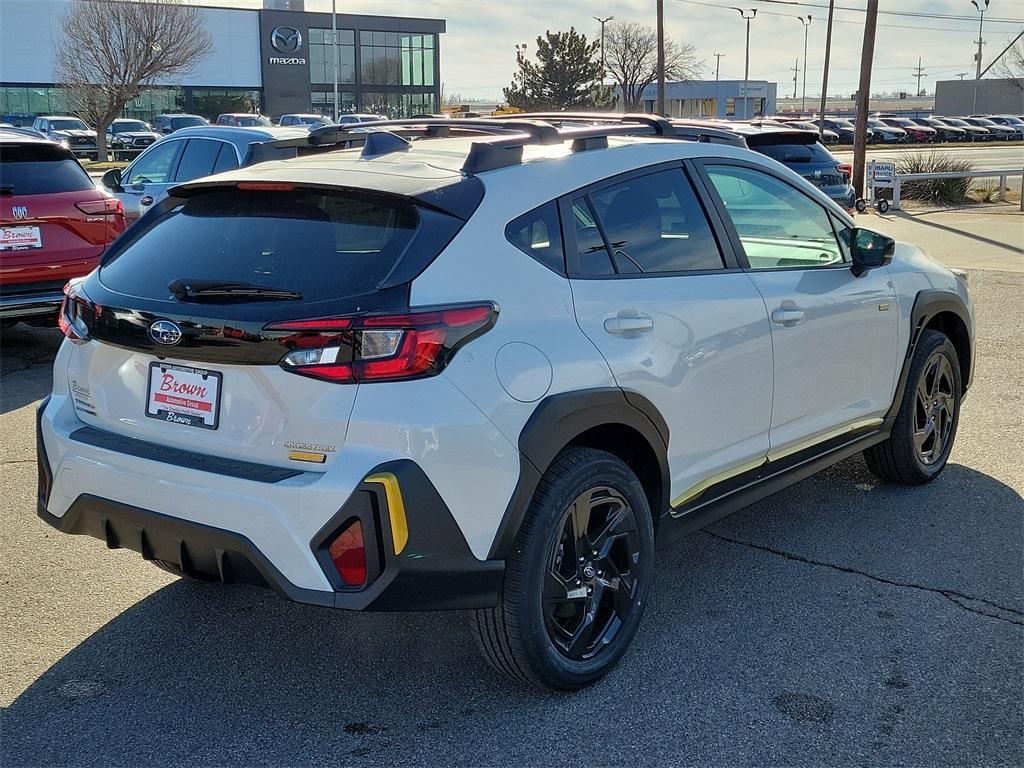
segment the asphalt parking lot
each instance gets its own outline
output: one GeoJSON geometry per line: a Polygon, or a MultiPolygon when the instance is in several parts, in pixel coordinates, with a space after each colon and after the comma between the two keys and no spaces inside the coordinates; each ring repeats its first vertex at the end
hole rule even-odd
{"type": "Polygon", "coordinates": [[[970,278],[979,316],[977,378],[963,409],[959,439],[946,472],[927,488],[907,489],[878,484],[858,456],[660,552],[656,583],[641,631],[624,663],[597,687],[571,696],[539,693],[511,686],[484,665],[459,614],[353,614],[295,605],[255,588],[197,584],[173,579],[128,551],[109,551],[97,540],[59,535],[35,517],[34,403],[47,393],[58,333],[20,328],[4,335],[0,360],[0,608],[2,759],[4,765],[635,765],[1021,765],[1024,761],[1024,407],[1024,272],[971,270],[970,278]]]}

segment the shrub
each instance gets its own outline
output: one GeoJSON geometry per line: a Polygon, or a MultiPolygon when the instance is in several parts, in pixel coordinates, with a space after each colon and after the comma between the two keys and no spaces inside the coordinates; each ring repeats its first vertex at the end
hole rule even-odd
{"type": "MultiPolygon", "coordinates": [[[[901,197],[907,199],[925,200],[940,203],[955,204],[964,202],[972,180],[968,178],[946,178],[909,181],[901,183],[901,197]]],[[[925,153],[921,152],[904,156],[896,161],[897,174],[967,172],[974,171],[974,165],[964,157],[935,152],[925,153]]]]}

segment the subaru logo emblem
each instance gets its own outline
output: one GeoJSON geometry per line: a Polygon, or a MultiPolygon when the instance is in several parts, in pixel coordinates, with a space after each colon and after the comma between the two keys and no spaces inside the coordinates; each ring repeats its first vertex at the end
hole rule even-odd
{"type": "Polygon", "coordinates": [[[179,326],[174,322],[167,320],[158,320],[151,324],[148,333],[151,339],[158,344],[168,346],[178,344],[183,335],[179,326]]]}
{"type": "Polygon", "coordinates": [[[19,220],[24,220],[28,218],[28,214],[27,207],[23,206],[12,206],[12,215],[14,219],[19,220]]]}
{"type": "Polygon", "coordinates": [[[274,49],[281,53],[288,54],[294,53],[299,50],[302,44],[302,36],[297,28],[289,26],[279,26],[274,28],[271,34],[271,43],[274,49]]]}

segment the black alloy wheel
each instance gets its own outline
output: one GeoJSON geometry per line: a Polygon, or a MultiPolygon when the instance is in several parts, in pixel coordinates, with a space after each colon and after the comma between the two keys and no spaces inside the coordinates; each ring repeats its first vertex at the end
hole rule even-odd
{"type": "Polygon", "coordinates": [[[591,659],[607,649],[636,606],[637,588],[637,566],[641,557],[640,538],[634,510],[622,495],[608,486],[596,486],[583,492],[567,508],[557,529],[542,590],[545,622],[549,636],[561,653],[571,660],[591,659]]]}

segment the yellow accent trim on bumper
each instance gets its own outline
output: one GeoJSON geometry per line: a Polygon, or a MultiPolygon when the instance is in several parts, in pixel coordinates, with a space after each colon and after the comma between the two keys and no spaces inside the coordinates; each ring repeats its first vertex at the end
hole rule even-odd
{"type": "Polygon", "coordinates": [[[384,488],[387,502],[393,540],[394,551],[396,555],[401,554],[408,541],[408,527],[404,504],[398,481],[395,475],[388,473],[379,473],[367,477],[365,482],[381,484],[384,488]]]}
{"type": "Polygon", "coordinates": [[[883,423],[883,418],[872,418],[858,421],[819,434],[811,438],[790,445],[775,451],[769,451],[765,457],[760,457],[707,478],[696,484],[671,502],[671,507],[676,508],[693,501],[710,488],[722,482],[757,468],[767,463],[772,462],[848,433],[879,426],[883,423]]]}
{"type": "Polygon", "coordinates": [[[316,463],[324,463],[326,460],[326,454],[313,452],[293,451],[289,451],[288,458],[292,460],[316,463]]]}

